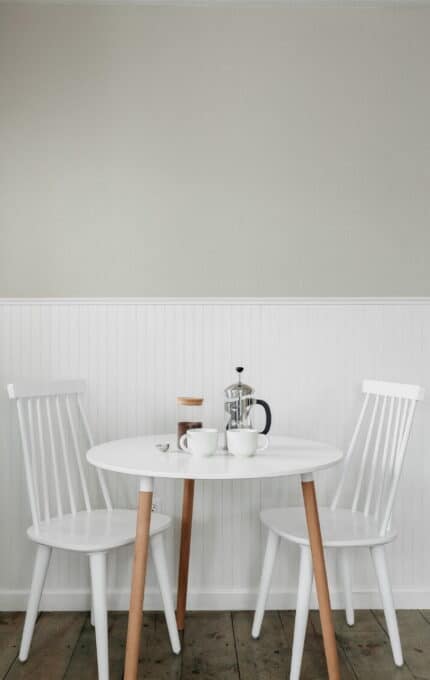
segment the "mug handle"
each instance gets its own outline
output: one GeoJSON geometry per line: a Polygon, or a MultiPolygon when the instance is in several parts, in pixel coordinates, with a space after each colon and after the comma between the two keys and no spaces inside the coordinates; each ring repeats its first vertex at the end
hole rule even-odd
{"type": "Polygon", "coordinates": [[[269,439],[266,434],[260,433],[259,433],[258,437],[263,437],[264,439],[264,441],[263,446],[261,446],[257,448],[257,452],[261,452],[268,448],[269,443],[269,439]]]}
{"type": "Polygon", "coordinates": [[[179,444],[179,448],[184,451],[188,453],[190,452],[189,449],[185,443],[184,443],[187,438],[187,443],[188,445],[187,433],[185,433],[180,437],[179,444]]]}
{"type": "Polygon", "coordinates": [[[267,402],[261,399],[257,399],[256,398],[255,403],[262,406],[265,412],[266,419],[266,423],[261,433],[262,434],[266,435],[269,431],[271,427],[272,417],[270,408],[267,402]]]}

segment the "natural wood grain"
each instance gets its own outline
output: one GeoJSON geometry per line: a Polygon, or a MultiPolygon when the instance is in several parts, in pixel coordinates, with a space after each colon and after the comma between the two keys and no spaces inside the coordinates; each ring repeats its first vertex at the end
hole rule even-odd
{"type": "Polygon", "coordinates": [[[302,489],[313,565],[315,584],[317,592],[322,633],[329,680],[341,680],[338,656],[332,616],[323,548],[314,481],[303,481],[302,489]]]}
{"type": "MultiPolygon", "coordinates": [[[[97,676],[97,666],[96,651],[95,630],[88,617],[75,648],[65,676],[65,680],[94,680],[97,676]]],[[[109,654],[110,680],[121,680],[123,675],[128,612],[114,612],[109,614],[108,624],[109,632],[109,654]]],[[[148,624],[146,620],[152,618],[153,614],[144,614],[143,627],[148,624]]]]}
{"type": "MultiPolygon", "coordinates": [[[[265,616],[260,639],[252,641],[250,634],[253,612],[196,612],[188,615],[182,656],[172,655],[163,612],[144,613],[139,651],[138,678],[146,680],[190,680],[196,676],[209,680],[284,680],[288,678],[295,612],[269,612],[265,616]]],[[[27,680],[92,680],[97,677],[95,636],[87,613],[44,613],[39,618],[29,659],[24,665],[15,660],[22,626],[23,614],[4,614],[0,616],[0,678],[27,680]]],[[[406,665],[400,669],[394,667],[388,638],[385,631],[383,613],[357,610],[355,627],[348,627],[342,611],[333,612],[337,637],[341,676],[342,680],[428,680],[430,667],[430,612],[398,611],[406,665]]],[[[318,611],[311,611],[304,649],[301,677],[305,680],[328,680],[318,611]]],[[[110,680],[122,680],[128,612],[109,613],[109,640],[110,680]]]]}
{"type": "Polygon", "coordinates": [[[420,611],[422,615],[429,624],[430,622],[430,610],[420,610],[420,611]]]}
{"type": "MultiPolygon", "coordinates": [[[[306,635],[302,663],[302,677],[307,680],[325,680],[327,676],[326,664],[319,617],[317,612],[313,612],[309,618],[306,635]],[[318,630],[316,630],[312,620],[315,615],[318,622],[318,630]]],[[[280,616],[287,645],[291,648],[292,644],[294,628],[295,611],[281,611],[280,616]]],[[[340,671],[342,680],[355,680],[356,676],[353,671],[349,663],[341,646],[337,644],[340,667],[340,671]]]]}
{"type": "Polygon", "coordinates": [[[147,680],[180,680],[181,676],[182,660],[181,655],[173,654],[170,644],[168,632],[163,612],[154,612],[147,628],[145,628],[144,635],[145,640],[139,661],[139,666],[138,677],[147,680]]]}
{"type": "Polygon", "coordinates": [[[7,675],[7,680],[19,680],[23,679],[30,680],[54,680],[63,678],[67,668],[74,649],[82,630],[86,617],[85,613],[76,612],[41,614],[36,624],[28,662],[22,663],[16,659],[7,675]]]}
{"type": "MultiPolygon", "coordinates": [[[[412,674],[421,680],[430,680],[430,624],[419,611],[413,610],[398,610],[397,614],[404,659],[412,674]]],[[[378,610],[373,612],[378,622],[387,634],[387,630],[383,611],[378,610]]]]}
{"type": "Polygon", "coordinates": [[[95,630],[91,623],[88,615],[76,645],[73,651],[70,662],[65,675],[65,680],[91,680],[97,677],[97,662],[96,653],[95,630]]]}
{"type": "MultiPolygon", "coordinates": [[[[356,611],[356,624],[352,627],[347,626],[343,611],[335,611],[334,617],[337,634],[339,642],[358,680],[402,680],[412,680],[413,676],[406,665],[401,668],[395,666],[392,657],[390,644],[386,634],[370,611],[356,611]]],[[[313,612],[311,618],[316,630],[320,633],[321,630],[317,615],[313,612]]]]}
{"type": "MultiPolygon", "coordinates": [[[[128,612],[113,612],[109,614],[109,644],[110,680],[122,680],[123,676],[125,650],[128,620],[128,612]]],[[[142,620],[142,635],[140,636],[139,657],[138,678],[143,677],[140,668],[143,659],[150,659],[154,650],[150,642],[151,632],[154,626],[154,613],[150,612],[144,612],[142,620]]]]}
{"type": "MultiPolygon", "coordinates": [[[[128,620],[128,612],[111,612],[109,615],[109,658],[110,680],[122,680],[123,676],[124,668],[126,639],[128,620]]],[[[153,614],[144,612],[142,625],[143,633],[141,637],[140,650],[139,658],[142,653],[142,647],[145,643],[146,639],[146,629],[151,625],[150,622],[153,614]]]]}
{"type": "Polygon", "coordinates": [[[283,680],[287,677],[290,665],[291,647],[287,642],[284,629],[278,612],[268,611],[265,615],[261,634],[258,640],[252,640],[251,631],[253,612],[234,612],[232,616],[237,656],[239,667],[240,677],[249,680],[283,680]]]}
{"type": "Polygon", "coordinates": [[[149,535],[152,505],[152,492],[140,491],[139,498],[137,516],[136,538],[134,550],[134,555],[132,581],[128,622],[125,664],[124,676],[125,680],[136,680],[137,673],[143,612],[143,604],[149,541],[149,535]]]}
{"type": "Polygon", "coordinates": [[[178,577],[177,600],[177,607],[176,612],[178,631],[184,630],[188,581],[188,577],[190,554],[192,525],[192,521],[194,494],[194,480],[185,479],[183,486],[183,500],[182,513],[181,536],[178,577]]]}
{"type": "Polygon", "coordinates": [[[215,612],[205,613],[199,612],[188,614],[187,616],[182,655],[183,659],[182,670],[182,679],[187,680],[199,676],[205,680],[240,680],[236,655],[231,614],[227,612],[215,612]]]}
{"type": "MultiPolygon", "coordinates": [[[[143,633],[141,637],[139,652],[139,661],[137,677],[147,680],[180,680],[182,660],[180,656],[172,653],[163,612],[143,613],[143,620],[142,625],[143,633]]],[[[73,654],[65,676],[65,680],[94,680],[97,676],[97,664],[94,628],[90,625],[89,618],[87,620],[73,654]]],[[[123,676],[126,634],[127,630],[127,612],[114,612],[109,614],[109,650],[110,680],[121,680],[123,676]]]]}
{"type": "Polygon", "coordinates": [[[24,618],[24,613],[6,613],[0,613],[0,678],[4,676],[12,664],[18,653],[24,618]]]}

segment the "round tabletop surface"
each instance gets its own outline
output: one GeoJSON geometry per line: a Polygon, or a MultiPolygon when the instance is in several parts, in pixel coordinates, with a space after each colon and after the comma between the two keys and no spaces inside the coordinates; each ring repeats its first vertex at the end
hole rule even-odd
{"type": "Polygon", "coordinates": [[[87,454],[87,461],[101,469],[142,477],[161,478],[198,479],[245,479],[278,477],[311,473],[332,466],[341,461],[343,455],[341,451],[326,444],[284,436],[269,436],[269,447],[264,451],[252,457],[245,458],[232,456],[222,449],[212,456],[201,458],[177,450],[176,434],[143,436],[112,441],[91,448],[87,454]],[[163,444],[169,442],[169,452],[163,453],[156,448],[156,444],[163,444]]]}

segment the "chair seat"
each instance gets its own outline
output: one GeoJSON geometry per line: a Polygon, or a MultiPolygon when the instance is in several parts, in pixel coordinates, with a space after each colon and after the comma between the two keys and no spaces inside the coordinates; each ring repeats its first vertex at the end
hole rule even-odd
{"type": "MultiPolygon", "coordinates": [[[[127,509],[100,510],[96,510],[79,512],[75,515],[70,514],[40,523],[38,532],[33,525],[27,531],[29,538],[37,543],[57,548],[76,551],[90,552],[103,551],[129,544],[134,543],[136,531],[136,511],[127,509]]],[[[151,519],[150,532],[151,536],[164,530],[171,524],[171,517],[157,513],[151,513],[151,519]]]]}
{"type": "MultiPolygon", "coordinates": [[[[397,532],[391,531],[383,536],[379,535],[378,526],[376,522],[362,513],[340,508],[333,510],[322,506],[319,511],[321,530],[324,547],[339,547],[370,546],[388,543],[395,538],[397,532]]],[[[303,507],[289,507],[283,508],[268,509],[261,512],[261,519],[263,523],[280,536],[292,542],[303,545],[309,544],[305,512],[303,507]]]]}

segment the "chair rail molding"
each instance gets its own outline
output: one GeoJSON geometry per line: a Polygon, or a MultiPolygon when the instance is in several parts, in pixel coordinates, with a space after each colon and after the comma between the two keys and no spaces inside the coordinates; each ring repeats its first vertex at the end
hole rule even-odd
{"type": "MultiPolygon", "coordinates": [[[[270,404],[273,415],[272,432],[329,442],[345,451],[361,399],[361,381],[366,378],[418,384],[430,388],[430,297],[297,297],[29,298],[0,298],[0,455],[2,463],[0,494],[3,521],[0,525],[0,549],[7,547],[0,562],[0,609],[24,609],[30,584],[33,549],[25,530],[31,524],[16,414],[7,397],[6,385],[21,378],[84,379],[88,385],[84,400],[96,443],[146,433],[174,432],[177,394],[201,394],[205,399],[205,420],[220,429],[224,427],[223,390],[234,379],[234,366],[244,365],[246,380],[270,404]]],[[[297,479],[196,483],[190,571],[190,606],[196,608],[254,608],[266,535],[258,516],[262,508],[301,504],[300,484],[297,479]]],[[[430,544],[421,538],[427,534],[430,511],[430,398],[419,404],[392,522],[400,535],[386,551],[397,607],[430,608],[430,544]]],[[[71,609],[88,606],[89,570],[84,558],[59,551],[52,559],[42,608],[71,609]]],[[[166,535],[167,556],[173,584],[176,580],[182,495],[182,485],[174,480],[156,480],[157,510],[173,516],[173,525],[166,535]]],[[[293,607],[298,575],[298,553],[293,546],[282,546],[274,572],[270,607],[293,607]]],[[[110,607],[122,609],[127,606],[133,551],[124,547],[109,562],[110,607]]],[[[353,579],[355,607],[372,607],[378,603],[372,566],[366,554],[355,554],[353,579]]],[[[137,497],[136,481],[125,476],[109,474],[107,479],[115,507],[135,508],[137,497]]],[[[317,489],[320,505],[327,505],[340,471],[335,469],[317,475],[317,489]]],[[[328,550],[328,574],[335,606],[342,606],[336,564],[328,550]]],[[[148,606],[161,608],[152,567],[148,575],[148,606]]],[[[260,415],[256,412],[255,424],[258,428],[260,415]]]]}
{"type": "Polygon", "coordinates": [[[430,297],[423,296],[407,297],[402,296],[368,297],[236,297],[215,297],[207,296],[205,297],[111,297],[49,298],[18,297],[10,298],[0,297],[0,305],[143,305],[256,305],[327,306],[360,305],[430,305],[430,297]]]}

